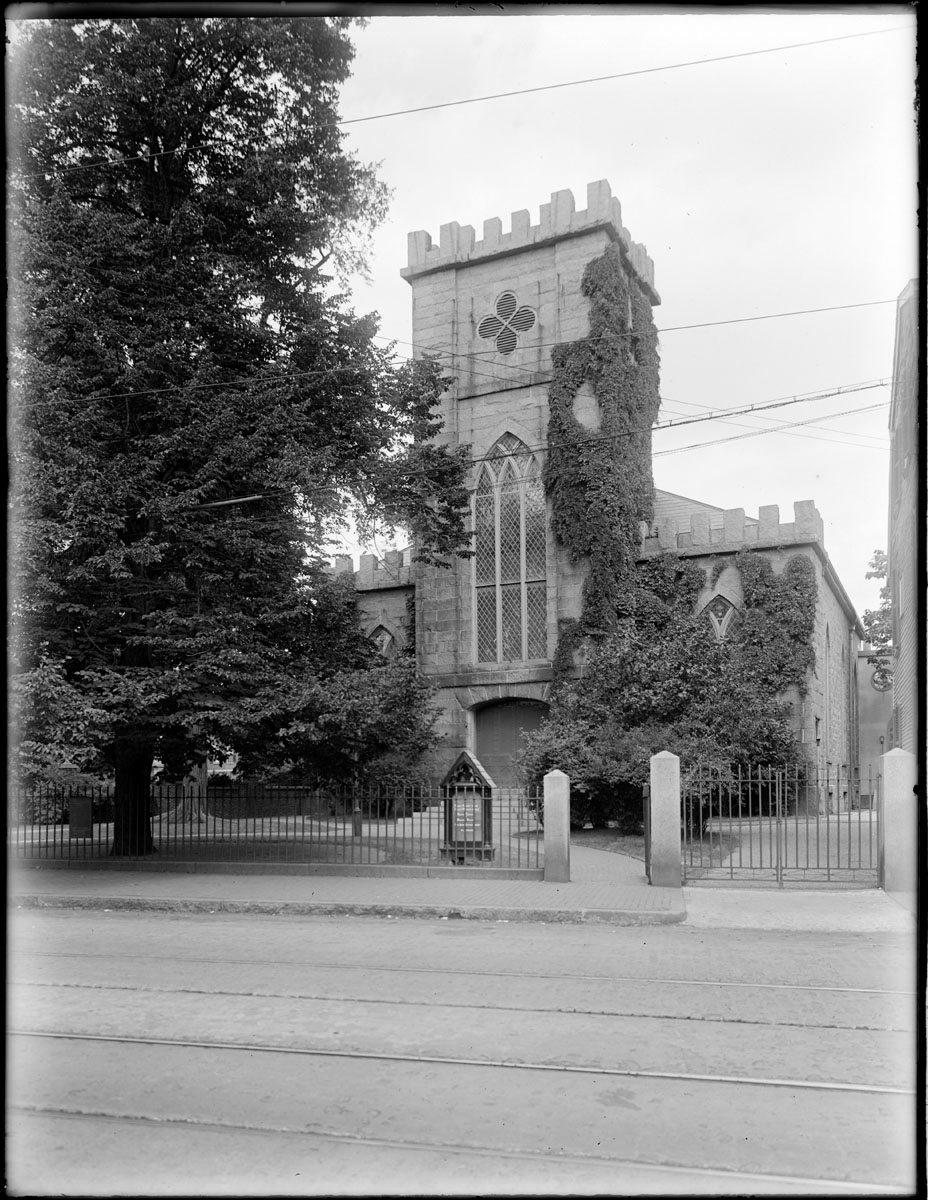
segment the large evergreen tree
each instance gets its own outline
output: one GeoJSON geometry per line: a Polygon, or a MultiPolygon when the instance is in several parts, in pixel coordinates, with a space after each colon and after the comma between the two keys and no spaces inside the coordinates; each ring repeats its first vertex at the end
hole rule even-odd
{"type": "Polygon", "coordinates": [[[422,701],[403,664],[367,675],[370,660],[352,615],[321,568],[326,545],[347,510],[363,521],[407,525],[425,554],[450,555],[462,544],[463,455],[430,448],[441,381],[430,363],[396,367],[389,352],[375,346],[376,321],[353,314],[331,283],[358,265],[364,233],[383,214],[386,196],[372,171],[344,150],[336,97],[353,57],[346,18],[168,18],[26,21],[13,25],[9,247],[12,253],[13,666],[19,741],[33,765],[68,756],[86,769],[112,771],[116,787],[116,854],[151,850],[147,805],[152,760],[158,754],[180,771],[222,745],[275,761],[301,730],[323,755],[319,696],[340,697],[325,709],[329,740],[338,740],[338,712],[353,725],[365,699],[422,701]]]}

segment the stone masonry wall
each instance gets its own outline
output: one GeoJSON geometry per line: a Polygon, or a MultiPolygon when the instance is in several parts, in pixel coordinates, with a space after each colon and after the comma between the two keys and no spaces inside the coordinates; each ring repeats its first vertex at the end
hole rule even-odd
{"type": "MultiPolygon", "coordinates": [[[[613,241],[621,246],[626,270],[657,304],[653,263],[624,227],[620,205],[605,180],[588,185],[586,208],[578,211],[569,189],[553,193],[534,225],[527,209],[512,213],[508,232],[498,216],[485,220],[479,241],[472,227],[453,222],[442,225],[437,245],[424,230],[409,235],[409,264],[401,273],[412,286],[413,334],[416,355],[434,353],[454,382],[442,398],[443,431],[438,441],[471,446],[471,457],[481,459],[505,433],[512,433],[535,452],[539,468],[543,465],[548,419],[547,395],[553,345],[582,338],[589,333],[589,305],[581,290],[584,270],[613,241]],[[524,319],[510,327],[517,334],[504,351],[486,328],[506,317],[505,293],[511,293],[524,319]]],[[[417,657],[420,669],[436,686],[443,760],[464,748],[473,752],[473,711],[480,704],[511,697],[545,700],[551,676],[551,663],[562,622],[580,616],[584,564],[572,564],[549,532],[547,555],[547,657],[528,663],[476,664],[473,616],[473,562],[464,559],[448,568],[417,566],[415,592],[417,657]]],[[[596,426],[595,400],[582,392],[576,403],[577,416],[589,426],[596,426]]]]}
{"type": "MultiPolygon", "coordinates": [[[[586,210],[577,211],[571,191],[554,192],[549,203],[541,206],[538,223],[533,226],[526,209],[512,214],[511,231],[504,233],[499,217],[485,221],[483,240],[475,240],[473,228],[452,222],[442,226],[438,245],[423,231],[409,236],[409,265],[401,273],[412,284],[413,336],[417,354],[435,352],[456,380],[442,400],[443,432],[439,441],[470,445],[473,459],[481,459],[504,433],[511,432],[536,452],[539,467],[543,464],[548,418],[547,394],[553,345],[588,335],[588,303],[580,290],[584,270],[613,240],[623,247],[626,268],[656,303],[653,266],[643,247],[633,242],[622,223],[620,206],[605,180],[588,186],[586,210]],[[492,338],[480,336],[481,321],[496,314],[500,296],[509,292],[534,315],[530,329],[519,329],[515,348],[503,355],[492,338]]],[[[422,669],[443,685],[476,683],[484,675],[499,678],[499,668],[475,667],[472,607],[473,565],[466,560],[449,569],[423,568],[418,576],[417,601],[418,644],[422,669]]],[[[548,670],[556,645],[561,621],[579,616],[583,564],[573,564],[548,535],[548,670]]],[[[524,670],[514,663],[508,675],[513,685],[524,682],[524,670]]]]}

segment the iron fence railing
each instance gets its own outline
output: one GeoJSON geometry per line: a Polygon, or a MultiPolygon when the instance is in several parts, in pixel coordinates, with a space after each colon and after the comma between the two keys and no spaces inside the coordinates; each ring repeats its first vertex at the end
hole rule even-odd
{"type": "Polygon", "coordinates": [[[880,776],[836,767],[821,771],[805,765],[792,766],[758,766],[723,773],[702,766],[689,773],[682,790],[683,875],[686,882],[702,879],[749,879],[774,881],[780,885],[789,881],[824,882],[842,881],[878,882],[880,855],[880,776]]]}
{"type": "MultiPolygon", "coordinates": [[[[425,784],[392,788],[218,787],[199,791],[188,786],[158,786],[151,789],[149,818],[151,834],[159,861],[294,862],[389,866],[473,865],[537,871],[543,866],[543,830],[538,818],[538,797],[521,789],[496,789],[484,799],[448,794],[446,789],[425,784]]],[[[110,856],[113,844],[115,798],[111,787],[44,788],[13,790],[8,825],[9,851],[18,858],[84,860],[110,856]]]]}

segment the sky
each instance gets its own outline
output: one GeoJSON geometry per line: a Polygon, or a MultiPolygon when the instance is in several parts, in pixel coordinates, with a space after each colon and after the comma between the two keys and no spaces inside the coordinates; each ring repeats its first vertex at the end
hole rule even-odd
{"type": "Polygon", "coordinates": [[[757,517],[759,505],[779,504],[781,521],[792,521],[794,500],[814,500],[824,520],[826,549],[858,613],[878,605],[879,583],[865,579],[870,556],[887,545],[888,425],[896,299],[917,271],[917,160],[914,11],[906,6],[878,5],[778,11],[615,6],[543,15],[518,6],[499,15],[378,15],[351,34],[357,53],[340,101],[347,146],[393,190],[389,214],[370,242],[368,279],[351,280],[352,303],[357,313],[376,312],[399,357],[411,356],[411,291],[398,272],[407,263],[407,233],[425,229],[437,243],[440,225],[455,220],[481,233],[484,220],[528,208],[533,225],[552,192],[568,188],[585,209],[587,183],[606,178],[621,203],[624,225],[655,261],[661,360],[661,422],[844,388],[844,393],[757,415],[654,431],[654,486],[757,517]],[[528,94],[461,104],[448,103],[540,87],[528,94]],[[623,78],[553,87],[620,73],[623,78]],[[430,111],[379,116],[436,104],[430,111]],[[783,422],[816,422],[786,429],[783,422]]]}

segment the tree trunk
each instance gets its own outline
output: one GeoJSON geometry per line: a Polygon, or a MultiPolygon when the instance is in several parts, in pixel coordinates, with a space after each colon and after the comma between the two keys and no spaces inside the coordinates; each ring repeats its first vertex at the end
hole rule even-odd
{"type": "Polygon", "coordinates": [[[150,742],[138,742],[126,740],[117,745],[115,757],[115,803],[113,856],[146,856],[156,852],[152,836],[150,811],[151,773],[155,750],[150,742]]]}

